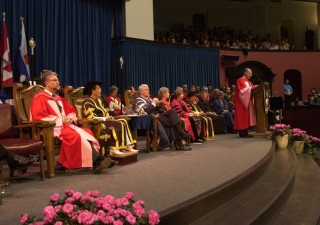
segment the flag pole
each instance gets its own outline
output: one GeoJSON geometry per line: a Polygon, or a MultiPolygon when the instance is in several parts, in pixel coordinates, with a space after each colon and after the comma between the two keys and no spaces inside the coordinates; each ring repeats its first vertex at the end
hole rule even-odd
{"type": "Polygon", "coordinates": [[[29,42],[29,45],[31,49],[31,83],[34,84],[33,81],[34,83],[35,67],[35,62],[34,53],[34,49],[36,45],[36,43],[32,37],[29,42]]]}
{"type": "Polygon", "coordinates": [[[120,62],[120,87],[119,85],[120,99],[121,103],[120,106],[121,104],[120,109],[120,115],[122,115],[123,111],[122,112],[123,108],[122,110],[123,101],[122,103],[123,99],[122,98],[123,94],[122,96],[123,84],[123,66],[124,60],[122,56],[121,56],[119,60],[120,62]]]}

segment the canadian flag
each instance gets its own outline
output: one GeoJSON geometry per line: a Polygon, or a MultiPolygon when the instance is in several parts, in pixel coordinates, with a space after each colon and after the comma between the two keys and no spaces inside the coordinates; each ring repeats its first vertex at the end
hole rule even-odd
{"type": "Polygon", "coordinates": [[[8,34],[5,18],[4,19],[2,32],[1,39],[0,53],[1,59],[1,84],[4,85],[13,85],[13,80],[12,69],[10,53],[9,45],[8,34]]]}

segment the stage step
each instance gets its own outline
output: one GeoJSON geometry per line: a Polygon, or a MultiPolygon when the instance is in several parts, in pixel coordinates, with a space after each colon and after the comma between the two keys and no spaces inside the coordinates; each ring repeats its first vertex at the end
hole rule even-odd
{"type": "Polygon", "coordinates": [[[317,223],[319,217],[320,205],[320,170],[318,166],[314,160],[307,154],[297,155],[298,160],[298,164],[296,173],[295,184],[290,197],[287,202],[285,206],[278,217],[273,224],[276,225],[291,224],[289,225],[302,224],[312,225],[317,223]]]}
{"type": "Polygon", "coordinates": [[[256,182],[249,186],[243,191],[227,202],[203,217],[189,224],[196,225],[208,225],[217,224],[221,225],[246,224],[270,224],[275,217],[286,202],[292,190],[294,183],[297,164],[297,159],[295,154],[292,150],[284,149],[277,149],[274,153],[274,160],[270,167],[256,182]]]}

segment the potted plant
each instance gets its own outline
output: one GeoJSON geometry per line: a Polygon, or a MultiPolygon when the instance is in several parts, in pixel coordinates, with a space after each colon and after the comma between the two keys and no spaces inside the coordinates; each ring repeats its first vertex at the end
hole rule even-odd
{"type": "Polygon", "coordinates": [[[275,124],[274,126],[270,126],[269,129],[270,133],[269,137],[274,140],[276,141],[278,149],[279,148],[287,148],[289,141],[290,136],[291,138],[291,129],[290,125],[282,124],[275,124]]]}
{"type": "Polygon", "coordinates": [[[308,136],[306,132],[307,131],[302,130],[299,128],[293,128],[291,131],[292,135],[291,136],[290,145],[292,148],[296,153],[297,154],[301,154],[303,151],[305,143],[308,142],[308,136]]]}
{"type": "Polygon", "coordinates": [[[99,197],[99,191],[88,191],[84,194],[71,190],[66,190],[64,199],[59,199],[59,194],[55,193],[50,198],[49,205],[44,208],[43,213],[43,217],[36,220],[34,215],[24,214],[20,219],[21,225],[60,225],[67,224],[78,225],[93,224],[98,225],[102,224],[125,225],[125,224],[154,225],[160,222],[158,213],[150,209],[147,215],[144,209],[144,201],[140,200],[137,201],[133,200],[134,194],[131,192],[127,192],[125,196],[117,199],[110,195],[103,197],[99,197]]]}
{"type": "Polygon", "coordinates": [[[320,159],[320,138],[318,138],[310,135],[308,136],[308,140],[309,141],[305,142],[305,150],[307,150],[309,154],[312,154],[315,158],[320,159]]]}

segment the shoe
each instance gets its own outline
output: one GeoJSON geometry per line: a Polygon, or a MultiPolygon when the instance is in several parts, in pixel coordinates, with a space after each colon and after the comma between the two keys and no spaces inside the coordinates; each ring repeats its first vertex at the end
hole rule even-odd
{"type": "Polygon", "coordinates": [[[190,134],[188,133],[183,133],[179,136],[184,139],[189,139],[190,138],[190,134]]]}
{"type": "Polygon", "coordinates": [[[244,135],[246,136],[241,136],[239,137],[246,138],[253,138],[253,136],[251,135],[244,135]]]}
{"type": "Polygon", "coordinates": [[[93,171],[94,174],[99,174],[105,169],[110,167],[108,166],[110,166],[112,162],[111,158],[106,158],[100,162],[97,166],[94,166],[93,171]]]}
{"type": "Polygon", "coordinates": [[[132,149],[126,149],[126,151],[133,152],[139,152],[139,150],[137,150],[130,148],[132,149]]]}
{"type": "Polygon", "coordinates": [[[202,144],[203,142],[203,140],[202,139],[198,139],[195,141],[193,141],[193,144],[202,144]]]}
{"type": "Polygon", "coordinates": [[[118,161],[114,160],[112,160],[109,166],[108,167],[108,168],[112,168],[114,166],[118,164],[118,161]]]}
{"type": "Polygon", "coordinates": [[[110,150],[110,153],[113,154],[119,155],[124,154],[124,153],[118,150],[110,150]]]}
{"type": "Polygon", "coordinates": [[[193,150],[189,147],[187,147],[183,145],[182,146],[178,146],[176,147],[176,151],[186,151],[193,150]]]}
{"type": "Polygon", "coordinates": [[[233,130],[232,130],[228,133],[233,134],[237,134],[239,132],[237,132],[233,130]]]}
{"type": "Polygon", "coordinates": [[[26,168],[32,164],[33,163],[37,161],[38,157],[35,157],[29,158],[18,155],[14,155],[14,161],[8,165],[11,171],[13,171],[26,168]]]}

